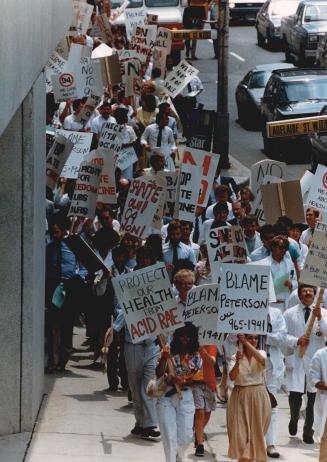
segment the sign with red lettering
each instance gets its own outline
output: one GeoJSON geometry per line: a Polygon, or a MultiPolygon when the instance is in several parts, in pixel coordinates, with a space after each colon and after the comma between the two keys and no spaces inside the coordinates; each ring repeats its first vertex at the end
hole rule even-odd
{"type": "Polygon", "coordinates": [[[327,211],[327,189],[326,178],[327,168],[324,166],[319,164],[317,168],[314,176],[312,179],[311,185],[308,196],[307,201],[307,205],[310,207],[321,210],[325,212],[327,211]]]}
{"type": "Polygon", "coordinates": [[[98,189],[101,176],[101,168],[90,163],[82,162],[79,171],[78,177],[76,182],[73,196],[69,211],[68,216],[87,218],[94,218],[98,193],[98,189]]]}
{"type": "Polygon", "coordinates": [[[160,183],[154,184],[151,179],[148,179],[144,176],[132,181],[129,190],[122,217],[120,230],[142,239],[147,237],[155,215],[165,193],[164,187],[160,183]]]}
{"type": "Polygon", "coordinates": [[[104,149],[99,148],[92,151],[85,156],[85,161],[92,163],[94,165],[100,166],[102,169],[98,191],[98,197],[97,201],[106,204],[116,204],[117,202],[116,190],[115,173],[115,162],[114,158],[111,153],[104,149]]]}
{"type": "Polygon", "coordinates": [[[220,269],[222,263],[246,263],[247,259],[247,255],[245,239],[243,230],[241,226],[232,226],[230,227],[226,226],[207,230],[206,242],[212,277],[212,281],[216,282],[218,280],[220,269]]]}
{"type": "Polygon", "coordinates": [[[181,165],[180,170],[179,197],[179,211],[178,215],[179,219],[193,222],[196,206],[206,207],[214,180],[214,176],[217,168],[220,156],[218,154],[208,153],[201,150],[189,148],[185,148],[181,165]]]}
{"type": "Polygon", "coordinates": [[[164,263],[158,263],[154,265],[112,278],[112,283],[126,322],[133,343],[138,343],[151,337],[170,332],[184,325],[182,314],[182,310],[178,309],[177,304],[164,263]]]}

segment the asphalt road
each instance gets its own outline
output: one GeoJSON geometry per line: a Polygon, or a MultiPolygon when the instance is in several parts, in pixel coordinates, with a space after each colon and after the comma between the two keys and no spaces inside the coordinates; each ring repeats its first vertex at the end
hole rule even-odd
{"type": "MultiPolygon", "coordinates": [[[[237,123],[237,110],[235,100],[235,90],[238,83],[245,75],[248,71],[258,64],[276,63],[284,61],[284,53],[280,51],[270,51],[261,48],[256,45],[256,30],[253,24],[230,26],[229,53],[229,101],[230,123],[230,154],[232,155],[244,165],[249,168],[256,162],[268,158],[262,151],[263,146],[261,132],[246,130],[237,123]]],[[[203,82],[205,89],[201,96],[206,109],[216,109],[217,101],[217,73],[218,67],[217,60],[213,60],[213,44],[206,40],[198,41],[197,57],[200,58],[192,64],[201,71],[199,75],[203,82]]],[[[288,179],[298,179],[310,164],[292,164],[288,166],[288,179]]]]}

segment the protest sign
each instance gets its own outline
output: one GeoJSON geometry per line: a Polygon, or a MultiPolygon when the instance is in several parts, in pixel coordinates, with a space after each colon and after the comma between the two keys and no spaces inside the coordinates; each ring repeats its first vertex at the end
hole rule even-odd
{"type": "Polygon", "coordinates": [[[182,312],[178,308],[164,263],[158,263],[154,265],[112,278],[112,283],[126,322],[133,343],[137,343],[151,337],[170,332],[184,325],[182,318],[182,312]]]}
{"type": "MultiPolygon", "coordinates": [[[[125,0],[121,5],[120,7],[114,9],[110,14],[110,21],[112,22],[116,20],[126,9],[129,5],[130,1],[129,0],[125,0]]],[[[110,0],[109,0],[109,4],[110,2],[110,0]]],[[[108,14],[107,11],[106,13],[108,14]]]]}
{"type": "Polygon", "coordinates": [[[300,183],[299,179],[298,180],[290,181],[266,184],[261,186],[262,201],[266,223],[273,224],[282,216],[286,216],[291,219],[295,223],[303,223],[305,218],[304,214],[302,197],[300,183]]]}
{"type": "Polygon", "coordinates": [[[76,117],[76,121],[83,124],[85,126],[86,124],[89,120],[93,113],[95,109],[99,104],[101,100],[101,97],[96,95],[90,94],[85,104],[76,117]]]}
{"type": "Polygon", "coordinates": [[[175,98],[192,79],[197,75],[199,71],[184,60],[182,60],[167,77],[162,84],[163,90],[173,98],[175,98]]]}
{"type": "Polygon", "coordinates": [[[258,224],[261,225],[265,224],[265,220],[263,206],[262,202],[261,187],[264,184],[274,183],[286,178],[286,169],[287,167],[285,163],[267,159],[262,161],[261,161],[254,164],[251,169],[251,188],[255,197],[255,200],[253,204],[253,212],[258,220],[258,224]]]}
{"type": "Polygon", "coordinates": [[[108,16],[106,14],[102,14],[98,16],[96,16],[96,23],[101,33],[101,38],[105,43],[110,42],[111,42],[112,38],[111,27],[108,16]]]}
{"type": "Polygon", "coordinates": [[[209,153],[205,153],[200,150],[189,148],[185,148],[182,162],[180,168],[179,210],[179,219],[193,222],[196,205],[206,207],[208,201],[219,160],[220,155],[209,153]]]}
{"type": "Polygon", "coordinates": [[[52,92],[53,88],[52,87],[51,76],[55,74],[56,75],[60,75],[62,72],[67,62],[58,52],[54,51],[50,56],[45,68],[46,93],[52,92]]]}
{"type": "Polygon", "coordinates": [[[101,67],[102,80],[105,87],[116,85],[122,83],[120,64],[118,55],[114,54],[110,56],[105,56],[99,59],[101,67]]]}
{"type": "Polygon", "coordinates": [[[116,167],[117,167],[122,171],[137,162],[138,158],[134,149],[131,145],[130,147],[124,148],[118,153],[118,156],[116,160],[116,167]]]}
{"type": "Polygon", "coordinates": [[[79,80],[78,87],[78,97],[82,98],[91,94],[93,94],[101,97],[103,95],[104,85],[105,87],[102,77],[101,65],[101,61],[85,57],[82,57],[80,61],[80,71],[78,79],[79,80]]]}
{"type": "Polygon", "coordinates": [[[136,95],[140,95],[142,86],[141,68],[141,64],[139,59],[130,59],[123,62],[124,69],[124,73],[123,80],[125,84],[125,97],[136,95]]]}
{"type": "Polygon", "coordinates": [[[124,49],[120,50],[116,50],[116,52],[119,58],[119,62],[120,61],[127,59],[137,58],[138,57],[138,53],[134,50],[124,49]]]}
{"type": "Polygon", "coordinates": [[[114,50],[104,43],[102,43],[102,44],[98,46],[93,50],[91,55],[92,59],[101,58],[108,56],[112,56],[114,52],[112,51],[114,50]]]}
{"type": "Polygon", "coordinates": [[[314,174],[312,173],[308,170],[306,170],[300,180],[301,191],[302,195],[303,203],[305,205],[307,204],[307,200],[308,196],[311,186],[312,182],[313,182],[314,174]]]}
{"type": "Polygon", "coordinates": [[[53,190],[55,187],[59,178],[63,168],[74,146],[74,144],[63,136],[57,133],[54,138],[53,144],[49,151],[47,155],[46,162],[46,180],[47,186],[53,190]]]}
{"type": "Polygon", "coordinates": [[[156,175],[164,178],[165,182],[165,190],[166,190],[164,202],[164,214],[169,212],[173,217],[174,213],[174,209],[176,204],[176,199],[178,179],[179,175],[178,172],[174,172],[168,171],[169,172],[161,171],[156,175]]]}
{"type": "Polygon", "coordinates": [[[87,218],[94,218],[98,193],[98,189],[101,173],[101,167],[96,166],[86,162],[82,162],[78,174],[78,178],[77,178],[73,196],[69,211],[68,216],[87,218]]]}
{"type": "Polygon", "coordinates": [[[83,157],[89,152],[92,140],[93,133],[88,133],[72,131],[64,130],[57,130],[56,133],[63,136],[72,142],[74,146],[66,162],[62,171],[61,176],[67,178],[77,178],[80,165],[83,160],[83,157]]]}
{"type": "Polygon", "coordinates": [[[51,83],[53,90],[55,100],[57,103],[64,101],[68,99],[78,99],[77,76],[74,72],[68,71],[70,72],[64,72],[58,75],[55,74],[51,75],[51,83]]]}
{"type": "Polygon", "coordinates": [[[87,3],[78,2],[78,6],[76,22],[76,29],[79,35],[86,35],[87,30],[88,30],[93,10],[93,5],[91,5],[87,3]]]}
{"type": "Polygon", "coordinates": [[[166,182],[165,178],[157,174],[155,175],[146,175],[146,181],[150,182],[156,186],[157,185],[162,187],[163,193],[161,196],[151,224],[151,227],[156,229],[161,232],[162,224],[162,220],[164,209],[166,194],[166,182]]]}
{"type": "Polygon", "coordinates": [[[222,263],[246,263],[247,259],[247,253],[245,239],[243,230],[241,226],[234,226],[228,227],[226,226],[212,229],[208,229],[206,240],[208,255],[211,271],[213,281],[218,281],[220,269],[222,263]]]}
{"type": "Polygon", "coordinates": [[[321,210],[325,212],[327,211],[327,167],[319,164],[317,167],[314,177],[312,181],[307,200],[307,205],[310,207],[321,210]]]}
{"type": "Polygon", "coordinates": [[[121,151],[122,139],[121,134],[124,129],[124,125],[120,125],[116,123],[107,121],[102,127],[99,140],[98,147],[109,150],[113,154],[117,154],[121,151]]]}
{"type": "Polygon", "coordinates": [[[269,291],[270,267],[262,265],[248,265],[223,263],[221,267],[220,280],[219,309],[218,332],[241,334],[239,333],[248,333],[265,334],[267,331],[267,319],[269,303],[269,291]]]}
{"type": "Polygon", "coordinates": [[[167,54],[170,54],[171,50],[172,38],[172,31],[169,29],[163,27],[159,27],[157,31],[156,46],[157,47],[165,49],[167,52],[167,54]]]}
{"type": "Polygon", "coordinates": [[[200,345],[217,344],[220,340],[220,334],[217,332],[218,318],[219,284],[205,284],[191,289],[188,293],[186,305],[183,311],[183,318],[184,322],[192,322],[197,327],[199,327],[199,341],[200,345]]]}
{"type": "Polygon", "coordinates": [[[148,181],[146,175],[137,179],[132,180],[125,205],[121,222],[121,231],[143,239],[143,238],[147,237],[149,228],[152,224],[154,216],[161,202],[164,191],[161,185],[152,183],[150,178],[148,181]]]}
{"type": "Polygon", "coordinates": [[[305,260],[303,269],[300,275],[300,283],[303,283],[327,289],[327,224],[318,222],[315,229],[309,251],[305,260]]]}
{"type": "Polygon", "coordinates": [[[131,8],[125,10],[125,23],[127,39],[130,41],[135,27],[144,25],[146,21],[146,10],[143,8],[131,8]]]}
{"type": "Polygon", "coordinates": [[[102,168],[98,190],[98,202],[101,202],[105,204],[116,204],[117,202],[116,192],[115,171],[115,163],[113,155],[105,149],[98,148],[92,151],[85,156],[85,161],[94,165],[100,166],[102,168]]]}
{"type": "Polygon", "coordinates": [[[142,62],[146,62],[147,58],[152,56],[152,50],[156,43],[157,27],[154,25],[145,25],[143,26],[136,26],[132,35],[129,47],[131,50],[135,50],[138,54],[139,58],[142,62]]]}
{"type": "Polygon", "coordinates": [[[69,52],[69,37],[65,36],[59,43],[56,48],[55,50],[63,59],[68,60],[69,52]]]}
{"type": "Polygon", "coordinates": [[[157,25],[158,21],[158,15],[154,14],[151,14],[147,13],[146,18],[146,24],[149,25],[157,25]]]}
{"type": "Polygon", "coordinates": [[[187,139],[186,145],[191,148],[200,149],[209,152],[211,151],[214,119],[216,114],[215,111],[200,109],[192,109],[190,116],[190,129],[189,131],[190,135],[187,139]]]}

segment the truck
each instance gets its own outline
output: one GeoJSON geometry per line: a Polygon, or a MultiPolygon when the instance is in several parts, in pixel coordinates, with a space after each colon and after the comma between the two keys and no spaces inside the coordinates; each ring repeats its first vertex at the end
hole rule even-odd
{"type": "MultiPolygon", "coordinates": [[[[184,7],[188,4],[187,0],[130,0],[128,8],[145,8],[146,13],[156,15],[158,16],[158,26],[174,30],[179,30],[183,29],[183,13],[184,7]]],[[[181,52],[184,48],[184,40],[179,38],[173,39],[171,55],[176,65],[180,60],[181,52]]],[[[124,29],[125,19],[124,12],[114,21],[114,25],[124,29]]],[[[120,0],[111,0],[111,9],[113,10],[120,7],[123,2],[120,0]]]]}
{"type": "Polygon", "coordinates": [[[327,0],[304,0],[299,3],[295,14],[282,18],[281,25],[281,34],[285,52],[285,60],[289,63],[291,59],[297,61],[300,66],[305,65],[309,62],[314,62],[316,55],[316,51],[320,37],[324,35],[327,31],[327,0]]]}

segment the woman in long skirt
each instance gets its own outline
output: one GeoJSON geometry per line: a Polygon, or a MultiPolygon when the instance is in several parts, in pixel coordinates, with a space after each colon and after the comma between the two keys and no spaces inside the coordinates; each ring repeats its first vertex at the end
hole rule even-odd
{"type": "Polygon", "coordinates": [[[227,411],[227,423],[229,442],[229,447],[228,456],[241,462],[263,462],[267,461],[265,434],[268,428],[271,417],[271,404],[269,396],[265,386],[264,376],[266,355],[265,351],[256,349],[259,336],[247,334],[248,335],[239,335],[239,344],[243,346],[243,352],[238,350],[231,363],[230,378],[234,383],[234,388],[228,402],[227,411]]]}

